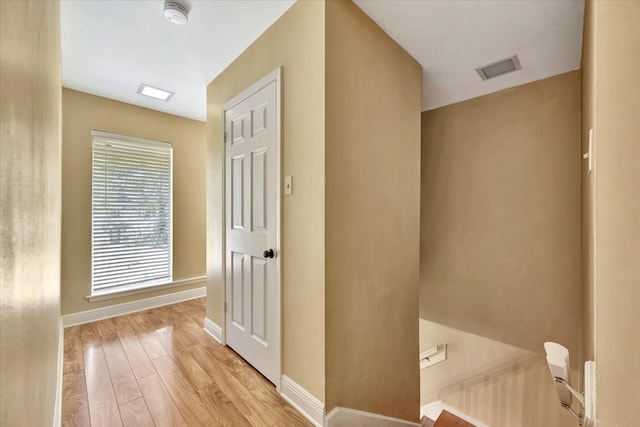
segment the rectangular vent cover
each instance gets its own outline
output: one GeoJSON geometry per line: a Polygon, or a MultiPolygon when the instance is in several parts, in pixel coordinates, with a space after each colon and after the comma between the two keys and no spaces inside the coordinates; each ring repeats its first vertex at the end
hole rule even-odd
{"type": "Polygon", "coordinates": [[[521,68],[520,62],[516,54],[514,56],[491,64],[483,67],[477,68],[476,70],[480,77],[484,80],[490,79],[513,71],[520,70],[521,68]]]}

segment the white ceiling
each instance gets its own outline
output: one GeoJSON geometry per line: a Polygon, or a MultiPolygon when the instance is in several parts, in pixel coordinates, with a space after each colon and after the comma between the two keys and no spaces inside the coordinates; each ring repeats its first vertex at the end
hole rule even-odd
{"type": "Polygon", "coordinates": [[[580,68],[584,0],[468,0],[464,1],[448,0],[417,1],[413,0],[354,0],[356,4],[423,66],[423,80],[422,103],[423,110],[429,110],[511,87],[520,85],[580,68]],[[522,69],[487,81],[482,81],[475,69],[509,57],[518,54],[522,69]]]}
{"type": "MultiPolygon", "coordinates": [[[[201,121],[206,121],[206,86],[291,6],[296,0],[187,0],[190,10],[188,25],[180,26],[168,22],[163,15],[164,0],[62,0],[61,8],[63,85],[69,88],[201,121]],[[168,102],[152,99],[136,93],[141,82],[176,93],[168,102]]],[[[584,0],[355,0],[356,4],[414,57],[423,67],[422,110],[435,108],[577,69],[580,65],[584,0]],[[508,57],[517,54],[523,69],[485,82],[480,79],[474,69],[508,57]]]]}
{"type": "Polygon", "coordinates": [[[188,24],[181,26],[169,22],[163,15],[164,0],[127,1],[109,0],[62,0],[61,5],[62,58],[62,80],[65,87],[201,121],[206,121],[206,86],[291,6],[296,0],[273,0],[247,1],[237,0],[187,1],[190,11],[188,24]],[[176,93],[169,101],[159,101],[136,93],[141,82],[176,93]]]}

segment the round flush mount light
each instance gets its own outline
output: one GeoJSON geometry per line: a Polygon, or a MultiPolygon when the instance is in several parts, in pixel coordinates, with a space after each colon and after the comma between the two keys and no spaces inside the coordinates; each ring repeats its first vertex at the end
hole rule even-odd
{"type": "Polygon", "coordinates": [[[165,3],[164,10],[164,14],[167,19],[171,22],[176,24],[183,25],[187,23],[188,19],[188,14],[189,12],[186,6],[180,3],[176,2],[169,1],[165,3]]]}

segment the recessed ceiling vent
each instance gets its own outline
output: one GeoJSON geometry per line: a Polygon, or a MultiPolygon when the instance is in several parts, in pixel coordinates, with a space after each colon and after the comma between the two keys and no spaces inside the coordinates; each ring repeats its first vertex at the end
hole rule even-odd
{"type": "Polygon", "coordinates": [[[514,56],[491,64],[477,69],[476,70],[479,75],[483,80],[487,80],[513,71],[520,70],[521,68],[520,62],[516,54],[514,56]]]}

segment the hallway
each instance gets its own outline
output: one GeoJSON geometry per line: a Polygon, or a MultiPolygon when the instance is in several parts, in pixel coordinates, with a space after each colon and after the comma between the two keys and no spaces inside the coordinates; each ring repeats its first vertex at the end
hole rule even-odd
{"type": "Polygon", "coordinates": [[[207,426],[309,426],[310,424],[279,396],[274,387],[233,351],[215,342],[202,328],[205,311],[205,299],[201,298],[172,305],[82,325],[66,328],[64,338],[64,368],[62,422],[63,426],[207,426]]]}

